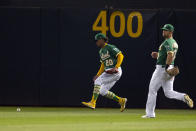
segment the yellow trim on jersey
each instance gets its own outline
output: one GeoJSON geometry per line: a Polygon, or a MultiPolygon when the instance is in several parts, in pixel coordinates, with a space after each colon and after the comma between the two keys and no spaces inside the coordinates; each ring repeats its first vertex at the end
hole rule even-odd
{"type": "Polygon", "coordinates": [[[104,63],[102,62],[99,70],[97,74],[97,76],[100,76],[104,71],[104,63]]]}
{"type": "Polygon", "coordinates": [[[120,52],[116,54],[116,58],[121,52],[122,54],[121,50],[120,52]]]}
{"type": "Polygon", "coordinates": [[[122,53],[120,51],[117,56],[117,63],[115,67],[118,68],[120,67],[123,61],[124,57],[122,53]]]}

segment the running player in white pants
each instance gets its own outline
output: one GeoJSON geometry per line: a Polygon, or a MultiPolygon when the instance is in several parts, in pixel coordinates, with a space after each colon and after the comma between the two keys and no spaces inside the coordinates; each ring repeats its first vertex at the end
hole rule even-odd
{"type": "Polygon", "coordinates": [[[155,116],[155,110],[157,93],[160,87],[162,87],[164,92],[165,96],[171,99],[174,99],[179,100],[185,102],[189,105],[190,108],[193,108],[193,102],[189,97],[188,95],[184,93],[180,93],[173,90],[173,88],[174,76],[170,76],[166,71],[174,67],[174,62],[178,48],[178,44],[176,42],[173,38],[173,34],[174,28],[171,24],[167,24],[162,28],[163,32],[163,36],[165,39],[166,40],[160,45],[159,50],[158,52],[152,52],[152,58],[156,58],[157,59],[157,63],[156,68],[153,74],[150,82],[149,89],[148,97],[146,105],[146,115],[142,116],[142,118],[154,118],[155,116]]]}
{"type": "Polygon", "coordinates": [[[113,92],[109,91],[120,78],[122,74],[122,71],[120,66],[123,60],[123,56],[124,57],[122,53],[116,46],[109,44],[107,44],[107,38],[104,34],[100,33],[99,33],[95,36],[96,44],[97,46],[101,48],[99,52],[101,60],[101,66],[97,74],[94,78],[94,89],[92,99],[90,102],[82,102],[82,104],[93,109],[95,109],[97,99],[99,95],[99,94],[113,100],[117,101],[121,106],[120,110],[121,112],[124,111],[127,100],[126,98],[122,98],[114,94],[113,92]]]}

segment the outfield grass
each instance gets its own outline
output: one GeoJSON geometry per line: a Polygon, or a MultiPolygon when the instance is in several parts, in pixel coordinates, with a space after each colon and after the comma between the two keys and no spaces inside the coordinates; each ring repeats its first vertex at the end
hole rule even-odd
{"type": "Polygon", "coordinates": [[[91,110],[87,108],[38,108],[22,107],[22,112],[16,112],[16,107],[0,107],[0,131],[196,131],[196,110],[157,110],[157,118],[153,119],[142,119],[141,117],[144,113],[144,109],[129,109],[122,113],[117,109],[109,109],[111,108],[91,110]]]}

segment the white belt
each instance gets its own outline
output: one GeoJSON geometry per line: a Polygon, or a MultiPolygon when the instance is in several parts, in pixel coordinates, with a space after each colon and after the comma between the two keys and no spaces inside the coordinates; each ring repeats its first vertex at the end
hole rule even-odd
{"type": "MultiPolygon", "coordinates": [[[[162,65],[156,65],[156,68],[160,69],[164,69],[166,68],[162,65]]],[[[175,66],[173,65],[169,65],[168,69],[169,68],[173,68],[175,66]]]]}

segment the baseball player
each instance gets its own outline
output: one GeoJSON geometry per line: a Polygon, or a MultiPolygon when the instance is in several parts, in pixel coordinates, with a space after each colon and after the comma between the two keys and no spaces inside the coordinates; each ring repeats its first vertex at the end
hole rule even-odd
{"type": "Polygon", "coordinates": [[[152,52],[151,57],[157,59],[156,68],[153,74],[150,82],[149,89],[148,97],[146,105],[146,115],[142,116],[142,118],[154,118],[155,116],[155,110],[157,93],[160,87],[162,87],[164,92],[165,96],[171,99],[174,99],[182,101],[186,103],[187,103],[190,108],[193,108],[193,102],[190,97],[186,94],[177,92],[173,90],[173,84],[175,76],[179,73],[179,71],[178,67],[174,67],[174,62],[178,49],[178,45],[174,39],[173,38],[174,27],[170,24],[166,24],[163,28],[160,28],[163,30],[162,34],[165,39],[160,46],[158,52],[152,52]]]}
{"type": "Polygon", "coordinates": [[[122,112],[124,111],[126,104],[127,100],[126,98],[122,98],[113,93],[114,92],[109,91],[120,78],[122,74],[122,70],[121,67],[120,67],[124,57],[122,53],[116,46],[109,44],[107,44],[108,40],[106,36],[104,34],[100,33],[99,33],[95,35],[95,37],[96,45],[101,48],[99,52],[101,65],[99,70],[97,74],[94,78],[94,89],[92,98],[90,102],[82,102],[82,104],[93,109],[95,109],[96,105],[96,102],[99,95],[100,94],[119,103],[121,107],[120,110],[122,112]]]}

